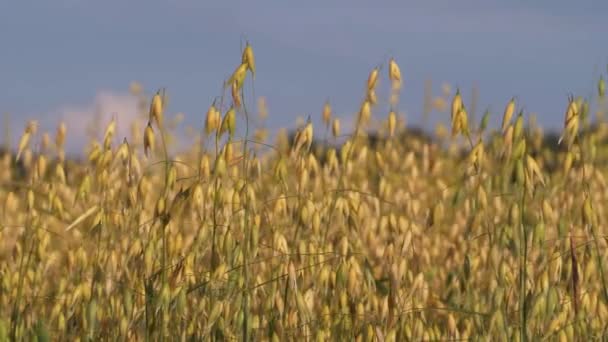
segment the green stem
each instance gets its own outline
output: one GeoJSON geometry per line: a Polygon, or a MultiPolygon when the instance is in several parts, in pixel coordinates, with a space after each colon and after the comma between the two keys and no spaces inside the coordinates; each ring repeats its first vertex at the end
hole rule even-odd
{"type": "Polygon", "coordinates": [[[243,316],[242,331],[242,341],[245,342],[249,341],[248,332],[249,310],[249,278],[250,274],[249,265],[249,250],[251,243],[251,228],[249,224],[249,207],[247,189],[248,178],[247,161],[247,148],[249,129],[249,116],[245,104],[243,91],[241,88],[241,94],[243,106],[243,111],[246,123],[245,128],[245,138],[243,144],[243,157],[242,155],[243,162],[244,192],[245,196],[244,205],[244,211],[245,219],[244,217],[245,240],[243,252],[244,259],[243,268],[245,287],[244,299],[242,303],[243,316]]]}
{"type": "MultiPolygon", "coordinates": [[[[166,228],[168,223],[165,218],[161,218],[162,234],[161,276],[162,277],[161,294],[167,283],[166,265],[167,265],[167,246],[166,228]]],[[[169,173],[170,166],[168,154],[168,150],[165,138],[165,130],[159,122],[159,128],[164,155],[165,171],[165,185],[163,195],[167,200],[169,189],[169,173]]],[[[166,312],[166,308],[163,302],[161,300],[160,320],[161,318],[160,327],[160,340],[164,342],[164,325],[166,312]]],[[[164,111],[165,97],[165,93],[163,88],[163,109],[164,111]]],[[[165,211],[168,207],[168,203],[165,203],[165,211]]]]}
{"type": "Polygon", "coordinates": [[[527,339],[526,322],[527,318],[526,311],[526,275],[527,253],[527,239],[526,230],[524,222],[525,193],[525,189],[522,189],[520,212],[521,240],[521,250],[520,278],[520,341],[525,342],[527,339]]]}
{"type": "MultiPolygon", "coordinates": [[[[217,252],[216,251],[216,234],[218,223],[217,219],[218,196],[220,181],[216,174],[214,185],[213,215],[212,241],[211,262],[211,267],[213,271],[219,266],[215,256],[217,252]]],[[[217,161],[219,157],[219,146],[220,132],[219,134],[220,127],[216,128],[215,141],[215,155],[216,161],[214,167],[217,167],[217,161]]],[[[221,112],[222,108],[224,99],[224,92],[220,99],[220,104],[219,109],[221,112]]]]}

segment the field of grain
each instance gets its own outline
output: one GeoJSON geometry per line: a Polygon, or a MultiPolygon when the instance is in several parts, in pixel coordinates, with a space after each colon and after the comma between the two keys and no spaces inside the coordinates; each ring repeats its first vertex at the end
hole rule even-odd
{"type": "Polygon", "coordinates": [[[75,341],[108,340],[436,341],[441,340],[605,340],[608,319],[607,242],[604,225],[607,221],[608,125],[602,121],[607,108],[602,77],[593,98],[563,98],[563,133],[551,140],[511,94],[505,94],[504,111],[486,114],[474,123],[463,100],[464,89],[450,89],[430,103],[444,114],[451,127],[438,127],[431,140],[407,129],[398,101],[406,76],[393,58],[361,79],[363,93],[352,97],[360,106],[351,132],[344,132],[329,103],[319,105],[320,125],[304,121],[293,136],[281,131],[273,141],[267,141],[265,104],[246,102],[257,78],[253,48],[247,44],[231,77],[224,81],[224,90],[200,120],[204,128],[186,151],[170,154],[168,147],[176,133],[164,101],[170,89],[147,94],[138,86],[132,92],[141,99],[143,124],[134,124],[131,137],[116,136],[116,120],[108,122],[98,141],[92,141],[82,162],[65,157],[64,145],[71,132],[60,122],[55,133],[40,132],[35,122],[28,123],[14,152],[2,155],[0,163],[0,340],[75,341]],[[503,118],[501,127],[489,127],[490,115],[503,118]],[[389,85],[389,93],[377,92],[379,81],[389,85]],[[388,111],[378,104],[380,98],[391,105],[388,111]]]}

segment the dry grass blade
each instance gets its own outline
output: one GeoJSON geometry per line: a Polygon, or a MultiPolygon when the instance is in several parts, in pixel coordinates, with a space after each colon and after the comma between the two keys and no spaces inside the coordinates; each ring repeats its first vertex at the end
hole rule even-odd
{"type": "Polygon", "coordinates": [[[92,215],[96,213],[99,208],[96,204],[88,209],[74,220],[71,224],[66,227],[65,230],[66,232],[69,231],[74,228],[85,220],[92,215]]]}

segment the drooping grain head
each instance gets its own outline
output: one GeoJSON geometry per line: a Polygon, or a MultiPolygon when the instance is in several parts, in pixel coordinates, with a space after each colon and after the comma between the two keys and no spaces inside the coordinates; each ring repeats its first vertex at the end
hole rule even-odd
{"type": "Polygon", "coordinates": [[[146,156],[149,156],[149,151],[153,151],[155,147],[155,141],[154,132],[152,127],[151,122],[148,122],[144,132],[144,139],[143,143],[144,147],[144,152],[146,156]]]}
{"type": "Polygon", "coordinates": [[[367,100],[362,103],[359,113],[359,122],[362,124],[366,124],[371,118],[371,103],[367,100]]]}
{"type": "Polygon", "coordinates": [[[388,120],[388,126],[389,136],[392,137],[393,137],[395,132],[397,120],[396,114],[392,109],[389,113],[388,120]]]}
{"type": "Polygon", "coordinates": [[[248,67],[246,68],[251,71],[253,77],[255,77],[255,59],[254,55],[253,50],[249,42],[248,41],[242,55],[242,64],[244,64],[248,67]]]}
{"type": "Polygon", "coordinates": [[[392,82],[391,85],[394,90],[397,90],[401,88],[402,83],[401,72],[399,67],[395,60],[392,57],[389,61],[389,78],[392,82]]]}
{"type": "Polygon", "coordinates": [[[456,93],[453,99],[451,107],[451,118],[453,122],[463,105],[461,94],[459,89],[457,89],[456,93]]]}
{"type": "Polygon", "coordinates": [[[231,107],[225,114],[220,127],[218,135],[221,136],[225,133],[228,132],[231,138],[234,135],[236,127],[236,112],[234,107],[231,107]]]}
{"type": "Polygon", "coordinates": [[[323,107],[322,115],[322,119],[325,125],[328,126],[329,126],[332,113],[331,105],[330,105],[329,101],[326,101],[323,107]]]}
{"type": "Polygon", "coordinates": [[[503,132],[505,131],[507,127],[511,120],[515,110],[515,98],[512,98],[508,103],[505,109],[503,116],[502,126],[501,128],[503,132]]]}
{"type": "Polygon", "coordinates": [[[17,155],[16,156],[16,160],[19,161],[21,154],[24,152],[28,145],[31,137],[32,135],[32,130],[27,127],[26,128],[23,134],[20,139],[18,147],[17,155]]]}
{"type": "Polygon", "coordinates": [[[240,108],[242,104],[241,95],[240,95],[238,87],[237,82],[233,82],[231,88],[231,93],[235,109],[236,108],[240,108]]]}
{"type": "Polygon", "coordinates": [[[340,136],[340,122],[339,118],[335,118],[333,121],[332,126],[332,134],[334,138],[336,138],[340,136]]]}
{"type": "Polygon", "coordinates": [[[234,83],[236,87],[236,90],[240,90],[243,86],[246,76],[248,65],[244,63],[241,63],[236,69],[229,79],[227,83],[227,86],[232,87],[234,83]]]}
{"type": "Polygon", "coordinates": [[[114,118],[112,118],[106,129],[104,136],[104,140],[103,146],[104,144],[104,149],[109,149],[111,146],[112,140],[115,134],[116,130],[116,122],[114,118]]]}
{"type": "Polygon", "coordinates": [[[163,121],[163,98],[162,100],[160,89],[153,97],[151,102],[150,109],[149,121],[151,122],[155,122],[156,123],[158,127],[162,127],[163,121]]]}
{"type": "Polygon", "coordinates": [[[62,122],[58,125],[55,140],[56,147],[61,150],[64,146],[66,137],[67,129],[67,128],[64,122],[62,122]]]}
{"type": "Polygon", "coordinates": [[[374,90],[376,87],[378,79],[379,74],[379,70],[376,66],[370,73],[368,77],[367,85],[367,89],[370,90],[374,90]]]}

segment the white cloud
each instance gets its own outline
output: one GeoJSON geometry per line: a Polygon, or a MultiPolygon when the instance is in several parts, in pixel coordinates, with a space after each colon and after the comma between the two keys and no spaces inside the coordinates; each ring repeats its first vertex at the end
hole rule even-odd
{"type": "Polygon", "coordinates": [[[131,125],[137,120],[141,118],[137,107],[137,98],[129,93],[122,93],[104,90],[98,92],[94,99],[90,103],[82,105],[65,105],[56,110],[57,117],[66,124],[67,128],[66,146],[66,150],[71,153],[82,153],[89,139],[88,133],[92,124],[97,124],[101,127],[95,127],[94,130],[97,138],[102,139],[106,128],[112,117],[116,117],[117,127],[115,141],[120,142],[124,137],[131,138],[131,125]]]}

